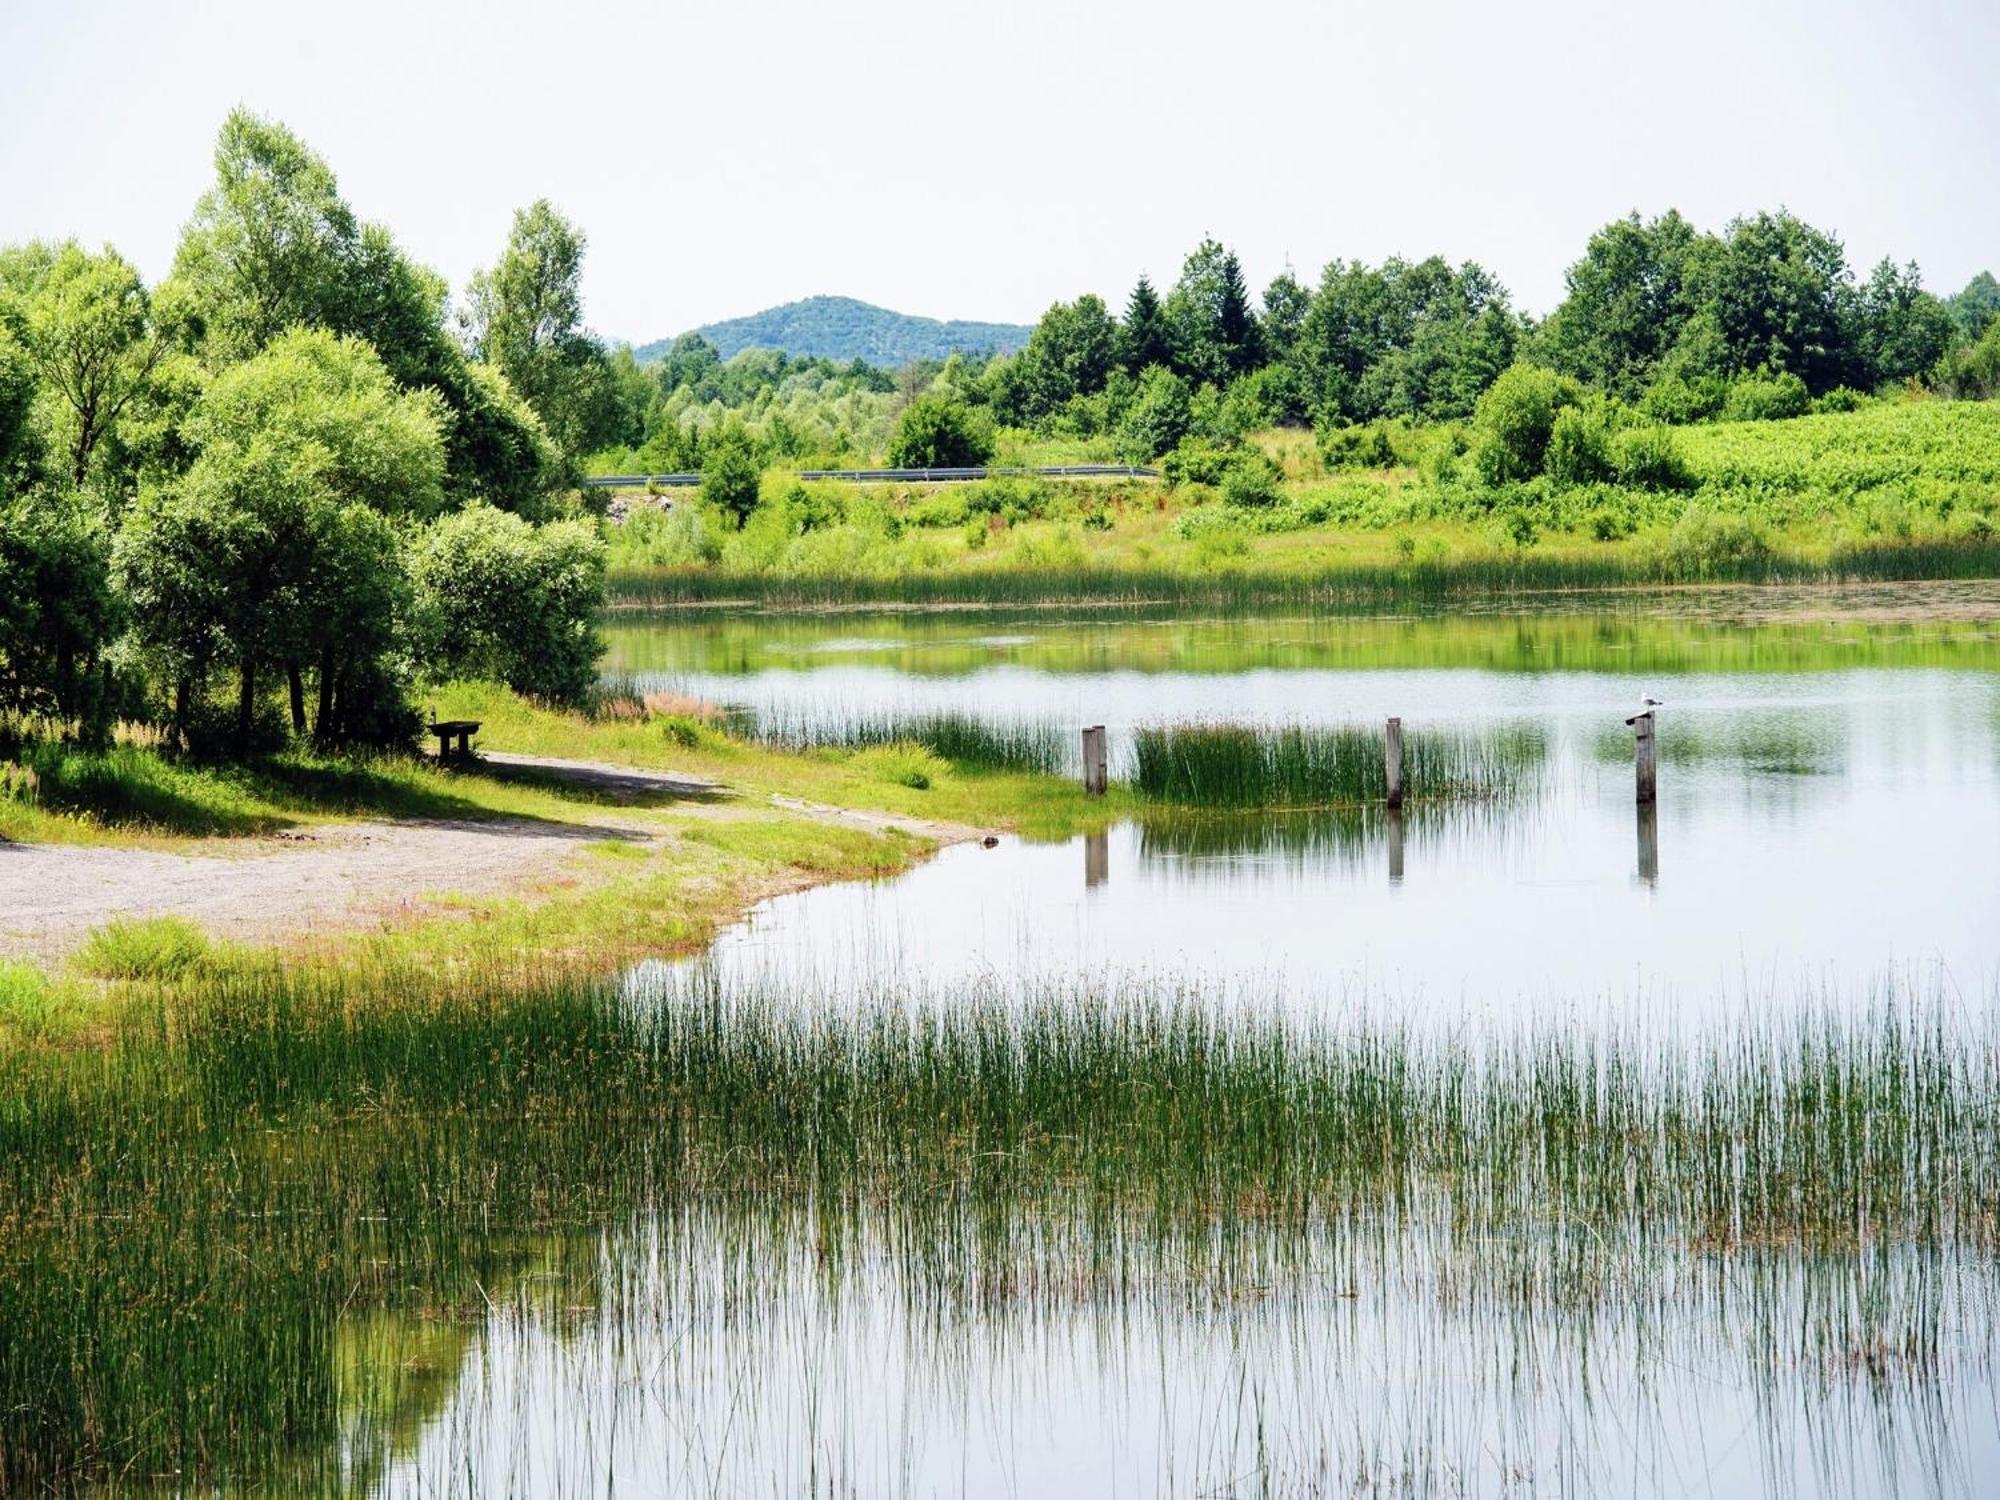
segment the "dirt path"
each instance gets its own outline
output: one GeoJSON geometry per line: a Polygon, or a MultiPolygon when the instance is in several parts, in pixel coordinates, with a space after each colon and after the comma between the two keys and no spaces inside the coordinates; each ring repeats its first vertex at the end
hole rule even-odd
{"type": "MultiPolygon", "coordinates": [[[[609,807],[577,806],[574,821],[534,819],[372,821],[307,827],[268,838],[212,840],[191,852],[0,842],[0,954],[58,959],[112,919],[172,915],[188,918],[219,937],[256,942],[316,931],[370,927],[436,910],[441,896],[505,896],[572,876],[576,856],[593,842],[657,840],[665,830],[609,807]]],[[[481,757],[494,770],[541,774],[618,802],[673,800],[709,802],[730,796],[726,787],[688,776],[599,763],[488,752],[481,757]]],[[[895,828],[946,844],[979,837],[980,831],[960,825],[835,808],[776,796],[776,806],[829,823],[877,830],[895,828]]]]}
{"type": "Polygon", "coordinates": [[[648,831],[601,820],[577,823],[499,820],[368,822],[309,828],[271,838],[234,841],[192,854],[97,846],[0,844],[0,952],[55,957],[73,948],[93,929],[114,919],[174,915],[189,918],[220,937],[253,940],[333,927],[354,928],[423,912],[443,894],[499,895],[554,878],[585,845],[607,839],[645,839],[648,831]]]}

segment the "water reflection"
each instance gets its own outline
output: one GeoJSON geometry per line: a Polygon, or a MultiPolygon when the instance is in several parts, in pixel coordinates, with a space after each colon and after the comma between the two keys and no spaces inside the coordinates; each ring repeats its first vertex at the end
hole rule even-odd
{"type": "Polygon", "coordinates": [[[1104,885],[1109,877],[1109,842],[1107,833],[1099,831],[1083,836],[1085,884],[1087,889],[1104,885]]]}
{"type": "Polygon", "coordinates": [[[1658,816],[1657,802],[1653,800],[1637,802],[1637,874],[1640,881],[1649,887],[1657,885],[1659,877],[1658,816]]]}

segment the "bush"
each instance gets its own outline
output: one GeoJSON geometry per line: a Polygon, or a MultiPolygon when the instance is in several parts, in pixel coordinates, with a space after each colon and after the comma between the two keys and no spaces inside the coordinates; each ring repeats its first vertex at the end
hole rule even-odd
{"type": "Polygon", "coordinates": [[[2000,395],[2000,319],[1996,319],[1974,345],[1954,351],[1944,362],[1938,384],[1945,393],[1963,399],[1990,399],[2000,395]]]}
{"type": "Polygon", "coordinates": [[[1825,393],[1811,402],[1810,410],[1815,414],[1854,412],[1865,405],[1868,398],[1861,392],[1846,386],[1840,386],[1825,393]]]}
{"type": "Polygon", "coordinates": [[[1274,464],[1261,453],[1246,451],[1235,456],[1224,471],[1221,482],[1221,493],[1226,504],[1240,508],[1261,509],[1274,505],[1279,500],[1279,472],[1274,464]]]}
{"type": "Polygon", "coordinates": [[[1657,491],[1675,491],[1692,487],[1692,477],[1675,436],[1667,426],[1654,424],[1629,428],[1617,434],[1612,443],[1611,457],[1618,481],[1628,486],[1657,491]]]}
{"type": "Polygon", "coordinates": [[[1175,488],[1189,484],[1218,485],[1232,462],[1232,451],[1203,438],[1189,436],[1163,459],[1162,471],[1168,487],[1175,488]]]}
{"type": "Polygon", "coordinates": [[[900,741],[860,751],[855,757],[856,763],[865,767],[878,779],[915,790],[926,790],[949,774],[950,765],[925,746],[911,741],[900,741]]]}
{"type": "Polygon", "coordinates": [[[1575,381],[1538,366],[1517,364],[1504,371],[1477,403],[1473,422],[1480,436],[1475,452],[1481,477],[1491,486],[1524,481],[1543,473],[1549,444],[1558,413],[1579,403],[1582,390],[1575,381]]]}
{"type": "Polygon", "coordinates": [[[1810,396],[1804,381],[1798,376],[1789,372],[1744,375],[1731,384],[1721,412],[1725,420],[1736,421],[1778,420],[1805,415],[1810,404],[1810,396]]]}
{"type": "Polygon", "coordinates": [[[1190,422],[1190,394],[1185,381],[1164,366],[1150,366],[1140,378],[1135,394],[1118,428],[1117,447],[1122,460],[1134,464],[1147,464],[1176,448],[1188,433],[1190,422]]]}
{"type": "Polygon", "coordinates": [[[135,980],[176,979],[206,958],[210,950],[209,939],[201,929],[184,918],[163,916],[145,919],[119,919],[93,932],[79,951],[75,962],[82,971],[100,978],[135,980]]]}
{"type": "Polygon", "coordinates": [[[1400,460],[1385,424],[1377,422],[1359,426],[1324,424],[1315,433],[1323,464],[1330,470],[1361,468],[1376,469],[1398,466],[1400,460]]]}
{"type": "Polygon", "coordinates": [[[720,512],[733,517],[740,529],[757,506],[761,488],[761,470],[749,438],[739,425],[731,424],[723,429],[707,447],[701,471],[700,496],[720,512]]]}
{"type": "Polygon", "coordinates": [[[897,424],[888,455],[891,466],[902,468],[976,467],[988,463],[994,450],[994,435],[987,419],[953,397],[934,391],[918,397],[906,408],[897,424]]]}
{"type": "Polygon", "coordinates": [[[618,565],[628,567],[685,567],[716,562],[721,556],[722,542],[703,510],[696,504],[680,502],[667,509],[645,506],[634,510],[612,534],[612,548],[618,565]]]}
{"type": "Polygon", "coordinates": [[[1545,457],[1545,469],[1551,479],[1560,487],[1576,487],[1601,483],[1613,477],[1613,463],[1611,455],[1612,435],[1608,412],[1600,402],[1596,410],[1572,406],[1558,412],[1550,432],[1545,457]]]}
{"type": "Polygon", "coordinates": [[[1684,578],[1704,578],[1721,571],[1730,571],[1769,557],[1772,548],[1746,515],[1734,512],[1723,512],[1691,505],[1674,525],[1665,544],[1664,561],[1672,575],[1684,578]]]}
{"type": "Polygon", "coordinates": [[[576,705],[587,701],[604,645],[594,622],[605,601],[605,552],[593,528],[580,521],[563,521],[537,527],[513,515],[479,503],[438,521],[419,539],[412,562],[425,629],[434,647],[427,657],[442,674],[497,679],[519,692],[556,703],[576,705]]]}

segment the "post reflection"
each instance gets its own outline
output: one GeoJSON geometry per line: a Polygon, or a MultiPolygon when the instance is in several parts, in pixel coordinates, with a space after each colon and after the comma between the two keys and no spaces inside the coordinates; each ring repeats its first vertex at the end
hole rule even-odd
{"type": "Polygon", "coordinates": [[[1658,850],[1657,805],[1651,802],[1642,802],[1637,805],[1637,872],[1639,880],[1650,887],[1658,883],[1658,850]]]}
{"type": "Polygon", "coordinates": [[[1393,885],[1401,884],[1404,877],[1404,815],[1401,807],[1390,807],[1387,812],[1387,844],[1389,881],[1393,885]]]}
{"type": "Polygon", "coordinates": [[[1108,854],[1108,832],[1102,830],[1084,835],[1084,876],[1086,888],[1095,888],[1107,884],[1109,863],[1108,854]]]}

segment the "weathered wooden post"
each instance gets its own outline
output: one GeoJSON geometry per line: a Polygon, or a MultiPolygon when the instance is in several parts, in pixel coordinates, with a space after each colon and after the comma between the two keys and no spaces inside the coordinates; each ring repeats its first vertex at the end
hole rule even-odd
{"type": "Polygon", "coordinates": [[[1635,731],[1636,801],[1641,805],[1652,805],[1656,800],[1657,776],[1657,763],[1654,714],[1650,708],[1633,717],[1630,721],[1635,731]]]}
{"type": "Polygon", "coordinates": [[[1390,809],[1400,809],[1403,801],[1403,748],[1402,721],[1400,717],[1392,716],[1387,719],[1385,738],[1386,803],[1390,809]]]}
{"type": "Polygon", "coordinates": [[[1104,725],[1084,727],[1082,731],[1082,761],[1083,785],[1086,795],[1097,796],[1105,794],[1107,783],[1107,768],[1104,725]]]}

